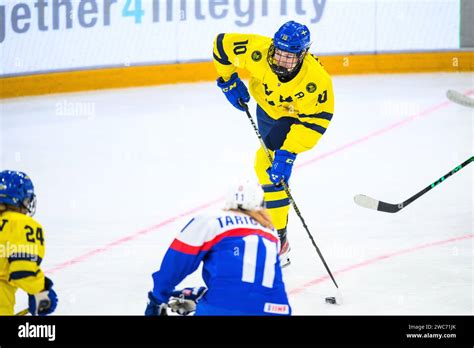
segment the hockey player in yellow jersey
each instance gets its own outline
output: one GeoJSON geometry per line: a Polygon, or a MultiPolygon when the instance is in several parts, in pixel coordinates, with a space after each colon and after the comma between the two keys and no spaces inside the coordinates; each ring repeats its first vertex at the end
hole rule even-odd
{"type": "Polygon", "coordinates": [[[45,239],[42,226],[32,218],[36,207],[36,198],[33,185],[29,177],[22,172],[5,170],[0,173],[0,315],[14,315],[15,295],[18,288],[24,290],[29,295],[29,312],[33,315],[46,315],[52,313],[57,305],[57,295],[52,288],[53,282],[43,274],[40,265],[45,253],[45,239]]]}
{"type": "Polygon", "coordinates": [[[304,25],[291,21],[284,24],[272,38],[251,34],[226,33],[217,35],[214,44],[213,57],[218,76],[217,83],[231,104],[239,110],[244,111],[239,101],[248,102],[250,98],[247,88],[236,72],[237,68],[246,69],[250,74],[249,90],[257,104],[257,118],[259,131],[265,144],[274,157],[273,166],[269,161],[262,147],[256,152],[255,169],[260,182],[264,189],[266,206],[279,233],[281,244],[280,256],[282,266],[289,264],[288,253],[290,249],[287,237],[287,222],[290,202],[281,183],[283,179],[287,184],[297,155],[314,147],[325,132],[332,118],[334,109],[334,98],[331,78],[316,57],[308,53],[311,43],[309,29],[304,25]]]}

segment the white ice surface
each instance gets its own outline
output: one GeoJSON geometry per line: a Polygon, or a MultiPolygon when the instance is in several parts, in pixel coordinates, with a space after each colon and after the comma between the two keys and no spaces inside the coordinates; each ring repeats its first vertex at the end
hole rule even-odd
{"type": "MultiPolygon", "coordinates": [[[[11,99],[0,102],[0,168],[22,170],[32,176],[38,197],[37,219],[45,226],[47,251],[43,267],[54,281],[60,301],[56,314],[121,314],[142,315],[152,283],[150,274],[158,269],[165,251],[176,234],[192,215],[189,211],[220,198],[230,177],[253,174],[253,157],[259,143],[246,116],[232,107],[213,83],[200,83],[11,99]]],[[[334,78],[336,109],[331,125],[316,148],[298,156],[291,182],[292,194],[341,289],[344,301],[338,306],[324,304],[324,297],[338,295],[331,280],[318,281],[326,272],[297,216],[290,213],[289,231],[292,265],[283,271],[294,314],[325,315],[362,314],[473,314],[473,203],[472,164],[398,213],[388,214],[362,208],[353,203],[353,196],[360,193],[392,203],[399,203],[417,192],[473,154],[473,110],[447,101],[445,92],[449,89],[465,92],[474,88],[473,73],[453,74],[435,74],[375,75],[334,78]],[[404,120],[398,127],[387,128],[404,120]],[[462,236],[467,238],[444,242],[462,236]]],[[[185,286],[203,284],[198,271],[183,282],[185,286]]],[[[16,310],[24,309],[27,297],[19,291],[16,310]]],[[[223,202],[217,201],[208,208],[218,207],[223,202]]]]}

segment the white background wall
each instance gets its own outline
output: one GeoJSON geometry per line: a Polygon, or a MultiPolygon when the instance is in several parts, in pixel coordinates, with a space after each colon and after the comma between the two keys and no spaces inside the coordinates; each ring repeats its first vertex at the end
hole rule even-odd
{"type": "Polygon", "coordinates": [[[292,19],[308,25],[311,31],[313,43],[312,52],[323,55],[328,54],[391,51],[442,50],[459,48],[459,0],[193,0],[70,0],[71,12],[64,6],[59,7],[59,28],[53,29],[54,15],[54,0],[5,0],[0,2],[0,76],[6,76],[46,71],[71,70],[109,66],[169,63],[210,60],[212,56],[212,44],[214,36],[221,32],[247,32],[272,36],[281,24],[292,19]],[[131,10],[141,3],[143,13],[138,24],[133,16],[123,16],[128,3],[131,10]],[[45,3],[44,16],[40,15],[38,1],[45,3]],[[80,20],[95,24],[87,28],[80,24],[80,20]],[[66,18],[69,14],[72,26],[66,29],[66,18]],[[84,15],[81,8],[94,12],[84,15]]]}

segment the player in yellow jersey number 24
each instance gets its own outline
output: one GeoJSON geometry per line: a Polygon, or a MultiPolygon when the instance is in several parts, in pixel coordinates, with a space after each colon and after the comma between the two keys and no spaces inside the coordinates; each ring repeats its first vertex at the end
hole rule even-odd
{"type": "Polygon", "coordinates": [[[53,313],[58,303],[56,292],[52,289],[53,283],[49,278],[45,277],[40,265],[45,253],[45,240],[42,226],[31,217],[35,214],[36,202],[36,197],[33,184],[29,177],[24,173],[16,171],[5,170],[0,172],[0,315],[14,315],[15,295],[18,287],[28,293],[29,299],[28,311],[33,315],[47,315],[53,313]]]}

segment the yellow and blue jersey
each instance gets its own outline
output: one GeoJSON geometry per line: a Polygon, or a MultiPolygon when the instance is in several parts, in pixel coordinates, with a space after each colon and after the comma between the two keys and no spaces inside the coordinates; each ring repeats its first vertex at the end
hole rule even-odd
{"type": "Polygon", "coordinates": [[[20,288],[29,294],[34,294],[44,290],[45,279],[42,271],[40,265],[44,257],[45,249],[45,240],[42,226],[30,216],[21,213],[10,211],[5,211],[0,214],[0,280],[15,288],[20,288]]]}
{"type": "Polygon", "coordinates": [[[299,72],[293,79],[287,82],[281,82],[271,69],[267,61],[269,48],[272,42],[271,38],[258,35],[228,33],[219,35],[215,38],[213,55],[215,66],[219,76],[226,80],[239,68],[247,70],[250,74],[249,91],[258,104],[257,117],[264,142],[272,150],[281,149],[297,154],[313,148],[325,132],[332,118],[334,110],[334,96],[331,78],[316,57],[310,54],[306,54],[299,72]],[[272,122],[276,120],[281,122],[272,122]]]}

